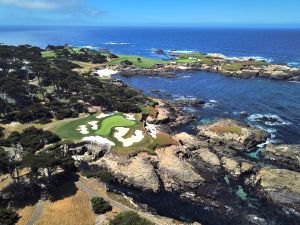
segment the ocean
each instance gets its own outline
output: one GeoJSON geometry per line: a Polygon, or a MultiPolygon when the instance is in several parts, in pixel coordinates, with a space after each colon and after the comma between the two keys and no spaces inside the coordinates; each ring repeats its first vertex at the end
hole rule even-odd
{"type": "MultiPolygon", "coordinates": [[[[272,63],[287,64],[291,66],[300,66],[300,29],[255,29],[207,28],[183,28],[99,27],[48,27],[14,26],[0,26],[0,43],[16,45],[21,44],[29,44],[44,47],[50,44],[55,45],[68,44],[79,47],[87,47],[99,49],[108,49],[115,53],[129,54],[160,58],[166,57],[154,53],[153,49],[185,51],[198,51],[208,53],[218,53],[234,57],[255,57],[259,59],[264,59],[272,63]]],[[[140,76],[128,78],[119,77],[134,87],[142,90],[147,94],[168,99],[189,98],[202,98],[208,103],[200,107],[190,107],[185,109],[197,114],[199,118],[193,125],[204,123],[221,118],[233,118],[268,131],[272,134],[271,143],[300,143],[300,84],[286,81],[277,81],[254,78],[256,79],[241,80],[222,76],[218,74],[203,72],[181,74],[179,79],[171,79],[155,77],[146,77],[140,76]],[[159,89],[168,94],[158,96],[150,90],[159,89]],[[249,114],[246,118],[239,116],[243,110],[249,114]],[[270,121],[262,121],[266,117],[270,121]]]]}

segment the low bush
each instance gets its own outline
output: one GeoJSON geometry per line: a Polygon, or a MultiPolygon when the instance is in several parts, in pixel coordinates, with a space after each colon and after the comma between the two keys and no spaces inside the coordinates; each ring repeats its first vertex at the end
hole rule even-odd
{"type": "Polygon", "coordinates": [[[91,200],[93,211],[97,214],[103,214],[107,212],[112,210],[112,207],[109,202],[105,201],[103,198],[97,197],[93,197],[91,200]]]}
{"type": "Polygon", "coordinates": [[[109,224],[112,225],[153,225],[155,224],[145,219],[140,217],[136,212],[131,211],[127,211],[119,214],[112,220],[111,220],[109,224]]]}

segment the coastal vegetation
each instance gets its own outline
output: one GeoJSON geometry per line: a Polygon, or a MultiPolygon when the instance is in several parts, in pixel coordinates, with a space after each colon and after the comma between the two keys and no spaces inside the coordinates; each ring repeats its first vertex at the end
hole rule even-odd
{"type": "Polygon", "coordinates": [[[124,55],[116,55],[119,57],[115,59],[113,59],[106,64],[111,65],[122,65],[122,63],[127,61],[130,64],[135,66],[139,68],[152,68],[156,66],[158,64],[162,64],[164,65],[169,63],[168,61],[155,59],[138,56],[124,55]]]}
{"type": "Polygon", "coordinates": [[[153,223],[143,218],[142,218],[136,213],[132,211],[127,211],[119,214],[112,220],[111,220],[109,224],[112,225],[131,225],[135,224],[142,225],[154,225],[153,223]]]}
{"type": "Polygon", "coordinates": [[[91,200],[93,211],[97,214],[103,214],[107,212],[112,210],[112,206],[108,203],[110,202],[105,201],[103,198],[99,197],[93,197],[91,200]]]}

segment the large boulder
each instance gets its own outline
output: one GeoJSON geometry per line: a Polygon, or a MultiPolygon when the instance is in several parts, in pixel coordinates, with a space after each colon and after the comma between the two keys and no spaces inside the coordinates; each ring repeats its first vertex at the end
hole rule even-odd
{"type": "Polygon", "coordinates": [[[179,143],[183,146],[189,149],[196,149],[200,146],[206,146],[208,145],[207,142],[202,142],[199,140],[194,136],[184,132],[182,133],[176,134],[173,138],[179,143]]]}
{"type": "Polygon", "coordinates": [[[141,154],[125,162],[121,163],[121,161],[118,157],[114,155],[108,154],[99,161],[100,165],[110,171],[115,178],[121,183],[123,183],[129,186],[132,186],[136,188],[144,191],[159,192],[160,188],[159,181],[154,168],[152,164],[151,158],[145,154],[141,154]]]}
{"type": "Polygon", "coordinates": [[[202,176],[195,172],[195,168],[191,164],[184,160],[179,157],[182,150],[176,146],[172,146],[170,147],[157,149],[156,152],[158,156],[159,161],[158,162],[158,167],[157,171],[163,183],[166,190],[169,191],[181,191],[192,188],[195,188],[204,182],[206,180],[202,176]]]}
{"type": "Polygon", "coordinates": [[[252,183],[264,196],[272,202],[277,205],[291,210],[291,212],[298,212],[300,216],[300,173],[288,170],[282,169],[266,168],[262,168],[254,178],[253,177],[252,183]]]}
{"type": "Polygon", "coordinates": [[[197,126],[199,132],[199,136],[207,138],[216,143],[221,143],[234,148],[238,150],[250,150],[254,148],[258,145],[266,141],[271,135],[266,132],[256,128],[251,127],[242,123],[233,120],[227,119],[223,119],[214,123],[205,125],[201,125],[197,126]]]}
{"type": "Polygon", "coordinates": [[[287,168],[300,172],[300,145],[267,145],[266,149],[264,152],[264,157],[268,159],[275,162],[280,165],[287,168]]]}
{"type": "Polygon", "coordinates": [[[207,148],[203,148],[196,151],[195,152],[196,155],[206,164],[210,166],[219,168],[221,166],[221,162],[218,156],[210,150],[207,148]]]}

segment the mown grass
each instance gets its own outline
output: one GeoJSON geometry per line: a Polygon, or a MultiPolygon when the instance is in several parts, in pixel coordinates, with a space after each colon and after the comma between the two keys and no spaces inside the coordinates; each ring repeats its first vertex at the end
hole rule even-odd
{"type": "Polygon", "coordinates": [[[136,122],[131,120],[129,120],[124,117],[120,115],[114,115],[104,119],[101,123],[100,129],[95,133],[101,136],[109,136],[111,133],[113,128],[116,127],[130,127],[136,124],[136,122]]]}
{"type": "Polygon", "coordinates": [[[194,53],[190,54],[186,54],[180,55],[179,59],[176,60],[176,62],[180,64],[187,63],[193,63],[197,62],[206,64],[211,65],[213,64],[213,58],[207,55],[200,53],[194,53]]]}
{"type": "Polygon", "coordinates": [[[83,125],[87,125],[88,127],[88,122],[94,121],[98,120],[95,115],[90,115],[92,116],[89,116],[71,121],[64,124],[63,124],[55,129],[52,130],[62,139],[65,140],[69,140],[74,141],[72,140],[77,140],[81,139],[86,136],[86,135],[79,133],[81,132],[77,130],[79,126],[83,125]]]}
{"type": "Polygon", "coordinates": [[[114,59],[108,62],[107,64],[110,65],[120,65],[122,61],[128,60],[128,61],[132,62],[134,66],[141,68],[153,68],[155,65],[160,64],[168,64],[169,62],[167,61],[155,59],[143,57],[138,56],[124,55],[118,55],[119,58],[114,59]]]}
{"type": "Polygon", "coordinates": [[[242,134],[242,128],[237,126],[214,126],[216,127],[212,127],[211,130],[212,131],[220,133],[232,133],[240,135],[242,134]]]}

